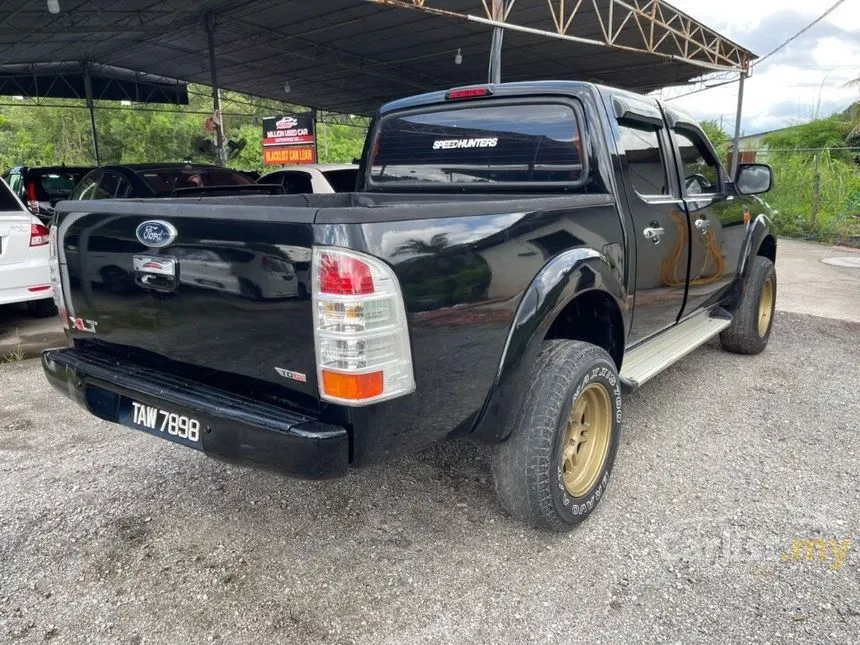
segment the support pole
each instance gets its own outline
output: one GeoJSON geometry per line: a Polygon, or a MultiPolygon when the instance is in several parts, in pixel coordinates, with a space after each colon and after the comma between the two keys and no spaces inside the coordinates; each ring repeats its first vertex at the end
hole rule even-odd
{"type": "Polygon", "coordinates": [[[312,107],[311,110],[311,115],[313,124],[314,142],[314,163],[320,163],[319,157],[318,134],[318,113],[317,109],[312,107]]]}
{"type": "Polygon", "coordinates": [[[225,140],[223,121],[221,110],[220,87],[218,81],[214,39],[216,24],[216,16],[214,12],[208,12],[205,16],[205,23],[207,36],[214,113],[217,117],[215,125],[216,127],[216,137],[217,163],[222,166],[226,165],[225,140]]]}
{"type": "Polygon", "coordinates": [[[746,71],[742,71],[740,77],[736,118],[733,145],[731,171],[731,175],[732,181],[736,176],[740,152],[739,150],[741,127],[745,79],[747,75],[746,71]]]}
{"type": "MultiPolygon", "coordinates": [[[[504,29],[500,27],[494,27],[493,32],[489,59],[488,82],[496,84],[501,82],[501,58],[504,33],[504,29]]],[[[504,22],[504,0],[492,0],[492,19],[497,22],[504,22]]]]}
{"type": "Polygon", "coordinates": [[[85,97],[90,119],[91,132],[93,147],[93,153],[96,166],[100,166],[100,154],[98,144],[97,132],[95,118],[90,69],[90,63],[86,61],[83,64],[83,70],[85,97]]]}

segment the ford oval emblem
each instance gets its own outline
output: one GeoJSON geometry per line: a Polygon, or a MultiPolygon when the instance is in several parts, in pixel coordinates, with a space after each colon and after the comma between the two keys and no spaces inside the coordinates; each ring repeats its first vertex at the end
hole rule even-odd
{"type": "Polygon", "coordinates": [[[176,238],[178,233],[174,226],[166,221],[158,220],[148,220],[140,224],[136,230],[136,236],[139,241],[146,246],[158,248],[170,245],[176,238]]]}

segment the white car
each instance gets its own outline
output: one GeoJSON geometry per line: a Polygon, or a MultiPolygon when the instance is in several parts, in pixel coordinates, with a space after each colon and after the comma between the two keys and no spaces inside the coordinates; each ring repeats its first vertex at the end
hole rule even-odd
{"type": "Polygon", "coordinates": [[[357,164],[315,164],[313,165],[302,165],[286,166],[279,170],[266,174],[257,180],[257,184],[274,184],[283,186],[286,194],[330,193],[351,192],[355,191],[358,168],[357,164]]]}
{"type": "Polygon", "coordinates": [[[32,315],[39,317],[47,317],[56,314],[49,270],[49,229],[34,215],[21,202],[11,191],[5,181],[0,181],[0,305],[26,302],[32,315]]]}

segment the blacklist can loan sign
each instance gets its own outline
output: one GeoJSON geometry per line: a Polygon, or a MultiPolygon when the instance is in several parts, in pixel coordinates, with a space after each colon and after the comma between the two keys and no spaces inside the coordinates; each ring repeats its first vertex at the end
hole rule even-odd
{"type": "Polygon", "coordinates": [[[309,115],[295,116],[267,117],[263,119],[263,149],[264,163],[271,165],[306,164],[316,163],[316,153],[313,117],[309,115]]]}

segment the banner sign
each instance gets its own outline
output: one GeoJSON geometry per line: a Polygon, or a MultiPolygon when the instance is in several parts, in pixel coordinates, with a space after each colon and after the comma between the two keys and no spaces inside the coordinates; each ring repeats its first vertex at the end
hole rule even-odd
{"type": "Polygon", "coordinates": [[[268,165],[281,165],[312,164],[316,162],[315,154],[315,150],[313,146],[286,146],[284,147],[269,147],[263,149],[264,163],[268,165]]]}
{"type": "Polygon", "coordinates": [[[271,165],[308,164],[316,162],[316,153],[314,129],[314,118],[310,115],[266,117],[263,120],[263,149],[264,163],[271,165]]]}

